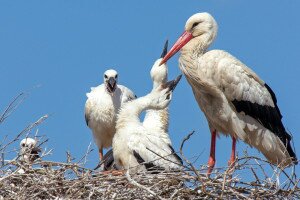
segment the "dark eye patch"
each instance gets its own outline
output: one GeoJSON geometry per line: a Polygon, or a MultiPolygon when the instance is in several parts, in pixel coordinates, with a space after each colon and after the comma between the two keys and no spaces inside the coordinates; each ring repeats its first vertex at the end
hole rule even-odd
{"type": "Polygon", "coordinates": [[[108,78],[107,75],[104,75],[104,78],[108,78]]]}
{"type": "Polygon", "coordinates": [[[192,25],[192,29],[197,26],[200,22],[196,22],[192,25]]]}
{"type": "Polygon", "coordinates": [[[116,80],[118,77],[118,75],[115,75],[116,80]]]}

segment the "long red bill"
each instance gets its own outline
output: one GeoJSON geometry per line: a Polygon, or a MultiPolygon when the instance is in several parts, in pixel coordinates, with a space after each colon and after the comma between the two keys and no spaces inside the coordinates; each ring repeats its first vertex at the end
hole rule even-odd
{"type": "Polygon", "coordinates": [[[192,33],[191,33],[187,31],[185,31],[179,38],[170,50],[164,57],[160,63],[160,65],[164,64],[166,62],[175,54],[186,44],[190,41],[193,37],[192,33]]]}

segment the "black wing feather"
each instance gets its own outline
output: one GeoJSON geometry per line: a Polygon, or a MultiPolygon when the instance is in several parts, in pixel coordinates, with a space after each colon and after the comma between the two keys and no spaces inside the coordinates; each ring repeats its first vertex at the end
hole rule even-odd
{"type": "Polygon", "coordinates": [[[155,165],[151,162],[145,162],[145,161],[134,149],[133,154],[136,159],[138,163],[144,165],[146,167],[147,171],[161,171],[165,169],[163,168],[155,165]]]}
{"type": "Polygon", "coordinates": [[[169,144],[170,145],[168,145],[171,150],[172,153],[181,164],[183,164],[183,162],[181,158],[177,155],[173,147],[169,144]]]}
{"type": "Polygon", "coordinates": [[[291,137],[286,131],[281,119],[282,119],[282,116],[280,111],[277,105],[277,100],[275,94],[267,84],[265,84],[265,86],[269,92],[271,96],[274,103],[275,107],[268,106],[266,105],[262,105],[248,101],[240,100],[233,100],[232,103],[237,111],[238,112],[244,112],[245,114],[250,116],[255,119],[262,125],[266,128],[273,132],[276,136],[278,136],[285,146],[290,156],[294,158],[295,165],[296,164],[297,164],[296,160],[297,160],[296,156],[292,148],[290,143],[291,137]]]}
{"type": "Polygon", "coordinates": [[[105,171],[113,169],[117,169],[114,162],[113,151],[113,149],[109,149],[111,150],[107,151],[107,153],[103,156],[104,166],[103,168],[104,170],[105,171]]]}

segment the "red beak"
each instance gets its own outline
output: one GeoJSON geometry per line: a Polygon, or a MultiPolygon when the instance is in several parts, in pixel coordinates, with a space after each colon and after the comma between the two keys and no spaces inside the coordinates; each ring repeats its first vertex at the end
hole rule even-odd
{"type": "Polygon", "coordinates": [[[164,57],[160,63],[160,65],[164,64],[166,62],[175,54],[186,44],[190,41],[193,37],[192,33],[191,33],[187,31],[185,31],[179,38],[170,50],[164,57]]]}

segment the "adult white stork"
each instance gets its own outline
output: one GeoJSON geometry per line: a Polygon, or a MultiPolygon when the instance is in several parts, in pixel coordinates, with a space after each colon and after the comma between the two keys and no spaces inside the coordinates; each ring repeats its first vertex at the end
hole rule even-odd
{"type": "Polygon", "coordinates": [[[165,142],[157,133],[153,133],[152,129],[147,130],[140,121],[139,116],[144,110],[151,109],[155,109],[157,110],[166,108],[170,102],[172,97],[172,93],[181,77],[179,75],[175,80],[165,83],[153,90],[147,95],[127,103],[122,106],[118,116],[116,128],[116,133],[113,139],[113,153],[115,161],[119,169],[129,170],[133,172],[149,170],[157,170],[162,169],[166,170],[181,169],[181,159],[174,151],[174,150],[170,144],[165,142]]]}
{"type": "Polygon", "coordinates": [[[217,24],[213,17],[207,13],[199,13],[192,16],[187,20],[184,32],[161,62],[161,64],[165,62],[181,49],[181,55],[179,61],[180,68],[183,72],[192,88],[195,97],[199,106],[206,116],[211,132],[211,143],[210,156],[208,164],[209,168],[208,172],[210,175],[215,163],[215,146],[216,134],[221,132],[226,135],[231,135],[232,139],[232,153],[229,162],[229,166],[235,161],[235,151],[236,139],[240,139],[261,151],[270,162],[280,166],[285,167],[298,162],[290,143],[291,137],[285,129],[281,120],[282,116],[278,107],[275,95],[271,88],[250,69],[237,59],[225,51],[219,50],[206,51],[217,35],[217,24]]]}
{"type": "Polygon", "coordinates": [[[27,137],[22,140],[21,139],[20,146],[20,150],[19,152],[20,160],[25,162],[27,163],[31,163],[37,159],[40,158],[39,153],[42,150],[37,146],[37,142],[35,139],[27,137]]]}
{"type": "Polygon", "coordinates": [[[122,104],[131,100],[135,99],[136,97],[132,91],[126,87],[122,85],[117,84],[118,80],[118,74],[114,69],[110,69],[104,72],[104,83],[96,87],[91,88],[91,92],[86,94],[88,98],[85,105],[85,118],[87,126],[92,130],[95,142],[99,149],[99,156],[101,161],[103,157],[103,148],[109,148],[112,144],[112,139],[115,133],[116,117],[119,110],[122,104]]]}
{"type": "MultiPolygon", "coordinates": [[[[170,140],[168,132],[169,120],[169,114],[168,107],[165,108],[160,110],[154,110],[150,109],[146,111],[146,114],[143,122],[143,126],[148,130],[152,130],[153,134],[157,133],[160,138],[164,140],[166,141],[164,142],[171,144],[171,140],[170,140]]],[[[161,65],[159,65],[163,57],[166,55],[168,47],[168,39],[165,43],[162,53],[159,59],[156,60],[153,65],[150,72],[150,75],[153,82],[153,89],[151,90],[154,90],[162,84],[164,84],[167,82],[168,70],[166,63],[160,66],[161,65]]]]}

